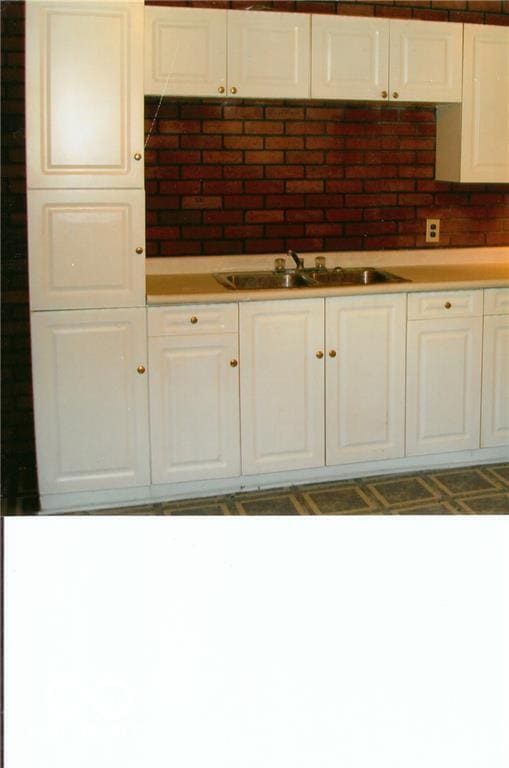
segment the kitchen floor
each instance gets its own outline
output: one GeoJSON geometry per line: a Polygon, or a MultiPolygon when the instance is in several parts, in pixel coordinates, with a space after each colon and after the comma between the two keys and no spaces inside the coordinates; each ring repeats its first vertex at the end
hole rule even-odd
{"type": "MultiPolygon", "coordinates": [[[[460,514],[509,514],[509,463],[437,470],[392,476],[387,475],[253,492],[236,493],[206,498],[157,503],[141,506],[70,513],[84,515],[281,515],[314,514],[322,515],[389,514],[395,515],[460,514]]],[[[21,467],[16,478],[4,492],[1,511],[5,515],[34,515],[38,509],[34,471],[21,467]]]]}

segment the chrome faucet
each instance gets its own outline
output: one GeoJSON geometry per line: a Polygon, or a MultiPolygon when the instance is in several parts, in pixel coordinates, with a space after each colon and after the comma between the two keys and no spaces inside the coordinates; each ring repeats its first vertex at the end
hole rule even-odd
{"type": "Polygon", "coordinates": [[[294,261],[296,265],[297,270],[303,269],[304,267],[304,259],[300,257],[299,256],[294,250],[290,249],[287,253],[288,257],[291,257],[294,261]]]}

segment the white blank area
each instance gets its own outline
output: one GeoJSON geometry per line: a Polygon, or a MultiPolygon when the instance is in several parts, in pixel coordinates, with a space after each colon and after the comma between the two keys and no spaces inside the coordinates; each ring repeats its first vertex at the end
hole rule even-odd
{"type": "Polygon", "coordinates": [[[508,519],[489,517],[393,518],[146,518],[81,518],[5,519],[5,730],[6,768],[203,768],[476,768],[506,768],[509,763],[509,656],[508,519]]]}

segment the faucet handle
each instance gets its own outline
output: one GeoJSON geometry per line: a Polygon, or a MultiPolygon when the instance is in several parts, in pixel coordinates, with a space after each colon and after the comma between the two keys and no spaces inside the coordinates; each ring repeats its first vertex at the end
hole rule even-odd
{"type": "Polygon", "coordinates": [[[276,272],[280,272],[285,270],[286,266],[286,261],[283,257],[279,257],[275,259],[274,266],[276,272]]]}
{"type": "Polygon", "coordinates": [[[315,259],[315,267],[318,269],[324,270],[327,268],[326,265],[326,257],[324,256],[317,256],[315,259]]]}

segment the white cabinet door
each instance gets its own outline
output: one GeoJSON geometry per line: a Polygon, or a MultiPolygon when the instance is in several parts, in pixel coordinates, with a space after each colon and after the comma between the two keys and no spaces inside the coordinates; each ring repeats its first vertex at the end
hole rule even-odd
{"type": "Polygon", "coordinates": [[[509,445],[509,315],[493,315],[484,317],[483,375],[482,420],[481,447],[504,445],[509,445]]]}
{"type": "Polygon", "coordinates": [[[139,0],[132,2],[63,2],[28,2],[26,16],[27,177],[28,188],[144,187],[143,145],[143,3],[139,0]]]}
{"type": "Polygon", "coordinates": [[[407,341],[407,408],[406,455],[415,455],[472,449],[479,448],[482,326],[482,317],[467,317],[463,318],[418,320],[408,322],[407,341]]]}
{"type": "Polygon", "coordinates": [[[317,15],[312,15],[312,43],[311,94],[312,98],[324,98],[358,100],[379,100],[387,97],[388,87],[389,45],[389,21],[384,19],[369,19],[350,17],[317,15]]]}
{"type": "Polygon", "coordinates": [[[463,84],[462,105],[440,106],[437,113],[436,179],[465,182],[484,182],[509,183],[509,27],[464,24],[463,84]]]}
{"type": "Polygon", "coordinates": [[[462,93],[462,24],[457,23],[441,22],[390,20],[390,47],[389,98],[420,102],[460,102],[462,93]]]}
{"type": "Polygon", "coordinates": [[[32,310],[145,306],[145,259],[144,252],[145,224],[145,199],[143,190],[29,190],[27,198],[28,206],[28,227],[30,262],[30,300],[32,310]]]}
{"type": "Polygon", "coordinates": [[[227,18],[226,11],[207,9],[150,6],[145,8],[145,93],[149,95],[164,95],[215,96],[226,93],[226,52],[227,18]]]}
{"type": "Polygon", "coordinates": [[[326,460],[328,465],[376,459],[400,457],[404,455],[405,427],[405,371],[406,295],[357,296],[326,299],[326,460]]]}
{"type": "Polygon", "coordinates": [[[322,466],[324,462],[324,408],[323,299],[296,299],[285,301],[266,301],[240,304],[240,314],[242,473],[253,474],[322,466]]]}
{"type": "Polygon", "coordinates": [[[308,98],[310,93],[309,75],[310,65],[310,16],[306,14],[290,13],[228,11],[228,94],[235,94],[239,97],[292,98],[308,98]]]}
{"type": "Polygon", "coordinates": [[[87,310],[32,313],[33,384],[39,489],[42,494],[102,490],[149,484],[148,408],[146,366],[146,326],[144,309],[111,310],[87,310]]]}
{"type": "Polygon", "coordinates": [[[238,344],[238,334],[190,335],[149,338],[151,451],[152,455],[152,483],[165,483],[237,476],[240,471],[238,344]]]}

